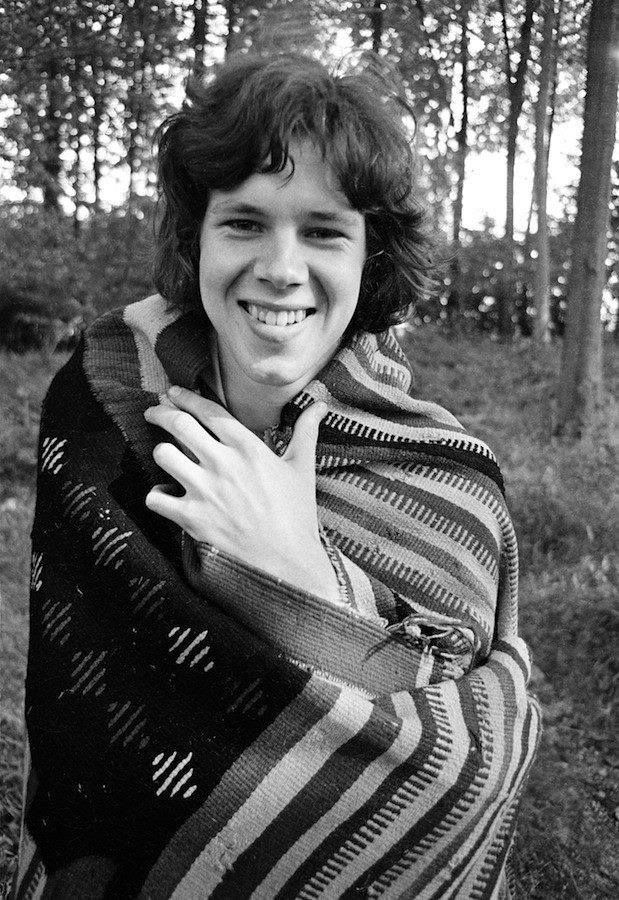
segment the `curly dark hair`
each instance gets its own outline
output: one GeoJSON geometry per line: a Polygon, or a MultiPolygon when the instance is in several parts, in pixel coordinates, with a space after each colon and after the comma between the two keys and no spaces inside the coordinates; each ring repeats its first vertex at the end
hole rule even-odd
{"type": "Polygon", "coordinates": [[[222,66],[209,84],[190,84],[182,110],[168,118],[158,129],[158,178],[163,209],[158,234],[154,276],[157,289],[173,308],[201,307],[198,275],[200,230],[212,190],[232,190],[255,172],[282,172],[292,159],[288,152],[291,141],[309,139],[317,146],[332,169],[351,207],[365,216],[367,253],[357,307],[348,331],[380,332],[405,318],[416,301],[426,296],[431,284],[432,252],[424,224],[424,211],[413,196],[413,156],[409,139],[394,105],[386,96],[385,85],[369,75],[332,76],[321,64],[305,56],[288,54],[269,58],[240,56],[222,66]]]}

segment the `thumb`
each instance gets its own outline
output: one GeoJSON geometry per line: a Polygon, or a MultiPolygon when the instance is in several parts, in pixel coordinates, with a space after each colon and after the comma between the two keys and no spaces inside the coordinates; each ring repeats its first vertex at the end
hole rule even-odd
{"type": "Polygon", "coordinates": [[[303,411],[297,420],[289,446],[284,457],[287,461],[295,463],[298,468],[310,467],[313,471],[315,463],[315,456],[319,425],[327,411],[327,405],[322,401],[317,401],[303,411]]]}

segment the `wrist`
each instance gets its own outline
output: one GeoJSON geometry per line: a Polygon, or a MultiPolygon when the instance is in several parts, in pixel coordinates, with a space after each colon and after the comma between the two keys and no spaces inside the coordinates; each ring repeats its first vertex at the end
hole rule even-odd
{"type": "Polygon", "coordinates": [[[337,602],[341,602],[341,592],[339,580],[335,569],[327,551],[321,543],[317,543],[315,550],[315,559],[306,561],[309,563],[308,570],[308,575],[311,579],[313,583],[313,587],[307,587],[311,592],[325,599],[337,602]]]}
{"type": "Polygon", "coordinates": [[[337,574],[326,550],[318,537],[315,542],[305,548],[302,554],[289,555],[281,559],[271,569],[272,573],[294,585],[319,597],[332,601],[339,602],[341,598],[340,586],[337,574]]]}

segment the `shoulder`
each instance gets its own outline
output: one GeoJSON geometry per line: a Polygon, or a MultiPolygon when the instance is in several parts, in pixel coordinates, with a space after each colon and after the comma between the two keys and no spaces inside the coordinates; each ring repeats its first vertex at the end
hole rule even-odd
{"type": "Polygon", "coordinates": [[[379,441],[404,456],[412,454],[429,456],[439,465],[454,465],[474,470],[494,484],[499,492],[503,492],[503,480],[494,454],[485,442],[469,432],[453,413],[440,404],[418,396],[410,360],[392,330],[378,334],[360,333],[336,358],[339,368],[331,373],[329,388],[340,399],[345,399],[355,410],[355,416],[367,440],[379,441]]]}
{"type": "Polygon", "coordinates": [[[459,433],[464,430],[458,419],[444,407],[415,395],[412,365],[391,329],[377,334],[362,332],[357,334],[337,355],[322,376],[322,381],[334,396],[359,410],[397,425],[393,435],[397,439],[413,439],[422,435],[429,439],[431,430],[439,430],[442,436],[446,433],[459,433]]]}
{"type": "Polygon", "coordinates": [[[135,396],[141,395],[145,386],[145,373],[156,372],[162,381],[154,349],[157,336],[176,316],[168,311],[165,300],[157,294],[127,306],[111,310],[94,320],[85,331],[78,346],[69,360],[58,372],[50,384],[44,403],[44,415],[46,419],[73,421],[74,426],[87,420],[105,417],[104,408],[109,412],[107,400],[122,401],[130,392],[135,396]]]}
{"type": "Polygon", "coordinates": [[[178,317],[178,313],[170,310],[164,298],[157,293],[144,299],[120,308],[113,309],[96,319],[85,332],[85,341],[90,348],[100,345],[109,351],[121,349],[126,341],[141,336],[154,346],[158,334],[178,317]],[[121,347],[115,346],[120,339],[121,347]]]}

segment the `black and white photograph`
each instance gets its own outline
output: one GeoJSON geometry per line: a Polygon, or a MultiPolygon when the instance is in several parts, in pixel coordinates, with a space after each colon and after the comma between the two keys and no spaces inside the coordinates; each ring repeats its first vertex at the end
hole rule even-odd
{"type": "Polygon", "coordinates": [[[609,0],[0,0],[0,900],[545,900],[619,897],[619,758],[616,745],[618,612],[619,156],[616,134],[619,69],[619,6],[609,0]]]}

